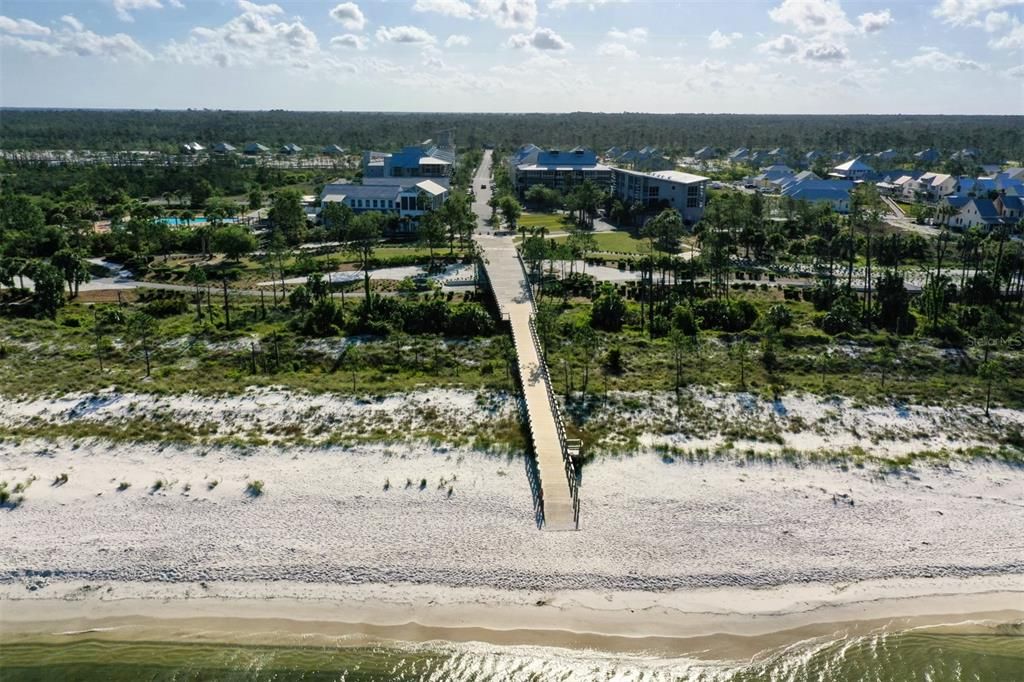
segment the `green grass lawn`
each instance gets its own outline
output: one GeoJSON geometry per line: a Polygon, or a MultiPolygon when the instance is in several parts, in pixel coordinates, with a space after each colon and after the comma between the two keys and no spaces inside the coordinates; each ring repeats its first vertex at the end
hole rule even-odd
{"type": "MultiPolygon", "coordinates": [[[[651,253],[649,242],[645,240],[635,238],[625,231],[593,233],[599,251],[635,254],[646,254],[651,253]]],[[[566,236],[554,238],[556,242],[564,242],[569,238],[566,236]]]]}
{"type": "Polygon", "coordinates": [[[565,220],[563,214],[553,213],[548,214],[542,213],[528,213],[524,212],[518,221],[520,226],[532,229],[543,227],[550,232],[559,231],[564,231],[570,227],[570,223],[565,220]]]}

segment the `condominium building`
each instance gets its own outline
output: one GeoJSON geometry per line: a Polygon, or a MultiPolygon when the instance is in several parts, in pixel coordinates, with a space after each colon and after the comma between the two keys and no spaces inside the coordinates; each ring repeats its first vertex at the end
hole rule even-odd
{"type": "Polygon", "coordinates": [[[698,222],[702,218],[707,199],[706,186],[709,179],[705,177],[677,171],[661,171],[649,173],[618,168],[613,168],[613,193],[616,198],[627,204],[639,203],[650,209],[665,208],[674,208],[679,212],[686,223],[691,224],[698,222]]]}
{"type": "Polygon", "coordinates": [[[609,166],[599,163],[595,151],[579,147],[565,152],[557,149],[544,150],[533,145],[527,145],[519,150],[510,160],[511,177],[517,193],[523,195],[532,185],[540,185],[566,193],[574,187],[589,181],[602,189],[609,189],[612,178],[612,170],[609,166]]]}

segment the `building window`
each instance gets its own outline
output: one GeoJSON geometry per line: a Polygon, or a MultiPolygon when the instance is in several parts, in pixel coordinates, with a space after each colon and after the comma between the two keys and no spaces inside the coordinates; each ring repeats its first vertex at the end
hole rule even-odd
{"type": "Polygon", "coordinates": [[[687,200],[686,207],[689,208],[700,208],[700,203],[698,198],[689,197],[687,200]]]}

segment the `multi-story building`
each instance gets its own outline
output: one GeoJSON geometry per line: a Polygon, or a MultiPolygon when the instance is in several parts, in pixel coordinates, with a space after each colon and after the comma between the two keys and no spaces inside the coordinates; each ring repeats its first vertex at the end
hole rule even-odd
{"type": "Polygon", "coordinates": [[[598,162],[596,152],[580,147],[567,151],[554,149],[544,150],[532,145],[527,145],[519,150],[510,160],[511,176],[516,192],[522,195],[533,185],[540,185],[566,193],[587,180],[603,189],[610,188],[612,177],[612,168],[598,162]]]}
{"type": "Polygon", "coordinates": [[[705,177],[676,171],[663,171],[648,173],[618,168],[613,168],[613,195],[622,202],[629,204],[640,203],[649,209],[674,208],[679,212],[686,223],[691,224],[698,222],[702,218],[706,202],[706,186],[709,179],[705,177]]]}
{"type": "Polygon", "coordinates": [[[408,146],[398,152],[390,153],[366,151],[363,156],[363,167],[364,177],[445,178],[451,176],[454,160],[454,154],[447,154],[438,148],[419,146],[408,146]]]}

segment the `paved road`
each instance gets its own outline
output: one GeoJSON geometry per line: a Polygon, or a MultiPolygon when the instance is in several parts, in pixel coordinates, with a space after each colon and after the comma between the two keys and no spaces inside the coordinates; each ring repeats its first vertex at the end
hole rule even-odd
{"type": "MultiPolygon", "coordinates": [[[[576,530],[574,512],[554,410],[549,399],[550,383],[541,363],[540,352],[530,330],[530,320],[535,311],[528,283],[518,257],[511,234],[494,236],[486,226],[475,238],[481,250],[488,275],[502,314],[507,315],[511,324],[519,371],[522,378],[530,429],[536,455],[543,501],[544,530],[576,530]]],[[[487,150],[473,184],[478,194],[474,205],[479,225],[485,226],[490,213],[487,203],[490,193],[491,152],[487,150]],[[483,184],[488,185],[486,190],[480,189],[483,184]]]]}

